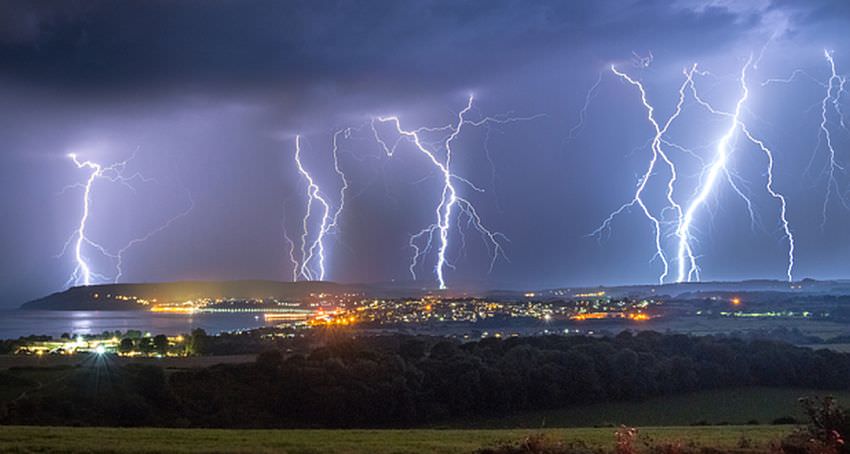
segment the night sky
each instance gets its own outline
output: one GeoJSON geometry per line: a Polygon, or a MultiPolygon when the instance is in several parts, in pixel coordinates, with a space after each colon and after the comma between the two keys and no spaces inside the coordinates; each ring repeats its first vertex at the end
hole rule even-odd
{"type": "MultiPolygon", "coordinates": [[[[732,111],[740,94],[739,73],[750,55],[757,61],[748,74],[750,93],[741,119],[774,153],[773,187],[785,196],[796,248],[794,278],[850,278],[850,211],[840,203],[850,184],[850,133],[839,124],[842,107],[850,114],[850,92],[829,101],[827,122],[838,165],[823,223],[829,159],[820,123],[830,68],[823,51],[832,50],[838,74],[850,74],[850,3],[843,1],[513,1],[4,1],[0,2],[0,199],[2,203],[1,307],[64,289],[75,264],[72,250],[57,258],[80,222],[87,170],[77,168],[67,154],[109,165],[135,156],[124,169],[135,189],[100,178],[93,183],[86,235],[113,253],[191,207],[191,211],[124,253],[122,282],[192,279],[293,278],[284,229],[297,241],[308,190],[293,161],[296,134],[301,134],[303,163],[335,207],[340,184],[331,155],[333,132],[350,126],[352,134],[339,140],[340,164],[350,184],[337,232],[325,239],[327,279],[342,282],[410,281],[408,236],[433,223],[442,188],[440,173],[409,143],[402,141],[392,158],[382,153],[369,124],[374,117],[397,114],[404,128],[451,125],[473,92],[476,99],[467,119],[540,116],[528,121],[464,128],[453,144],[452,171],[485,191],[457,182],[458,192],[472,202],[486,227],[505,234],[505,254],[490,271],[487,249],[474,230],[465,230],[466,252],[457,222],[450,229],[448,287],[524,288],[656,282],[662,267],[655,254],[652,225],[637,208],[623,212],[599,238],[590,235],[611,212],[631,199],[650,158],[653,132],[636,88],[610,72],[611,64],[643,83],[660,119],[668,117],[675,106],[684,68],[696,63],[708,73],[695,79],[700,93],[717,108],[732,111]],[[799,68],[793,82],[763,84],[764,80],[789,78],[799,68]],[[598,81],[582,116],[589,89],[598,81]]],[[[756,221],[751,222],[746,203],[723,176],[695,218],[692,232],[703,280],[763,278],[785,279],[788,244],[779,221],[779,204],[766,191],[766,159],[759,149],[735,136],[727,168],[738,189],[749,196],[756,221]]],[[[704,180],[700,160],[710,163],[729,120],[708,114],[689,95],[664,140],[692,149],[693,154],[664,145],[679,167],[674,197],[685,205],[704,180]]],[[[661,170],[646,190],[649,208],[671,220],[663,200],[665,176],[661,170]]],[[[111,279],[115,274],[114,261],[88,248],[90,264],[111,279]]],[[[434,286],[433,252],[416,269],[421,285],[434,286]]],[[[675,269],[673,231],[665,224],[662,240],[675,269]]],[[[383,140],[396,141],[391,129],[381,129],[383,140]]]]}

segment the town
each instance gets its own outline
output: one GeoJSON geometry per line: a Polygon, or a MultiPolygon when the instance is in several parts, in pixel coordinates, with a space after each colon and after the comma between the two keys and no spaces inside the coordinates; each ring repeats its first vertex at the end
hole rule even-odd
{"type": "MultiPolygon", "coordinates": [[[[782,331],[785,322],[794,322],[803,327],[793,339],[781,338],[801,344],[829,342],[833,339],[840,339],[848,311],[835,301],[811,297],[778,299],[753,293],[705,296],[697,299],[665,298],[613,297],[603,291],[568,294],[559,291],[547,293],[527,292],[520,298],[448,298],[437,295],[394,299],[368,298],[358,293],[312,293],[303,298],[238,298],[208,297],[179,301],[148,300],[126,295],[103,295],[116,301],[136,301],[147,311],[172,317],[190,317],[194,314],[222,317],[234,314],[253,314],[263,328],[247,328],[223,334],[229,336],[231,343],[241,343],[237,339],[258,338],[283,340],[295,338],[316,338],[315,332],[331,331],[370,334],[421,334],[469,341],[483,338],[552,335],[602,335],[620,332],[648,330],[681,332],[694,331],[701,325],[703,334],[742,333],[751,332],[760,335],[782,331]]],[[[192,346],[193,332],[147,333],[131,329],[125,332],[67,332],[56,338],[39,334],[16,340],[7,350],[18,355],[37,355],[112,354],[127,357],[175,357],[211,353],[192,346]]]]}

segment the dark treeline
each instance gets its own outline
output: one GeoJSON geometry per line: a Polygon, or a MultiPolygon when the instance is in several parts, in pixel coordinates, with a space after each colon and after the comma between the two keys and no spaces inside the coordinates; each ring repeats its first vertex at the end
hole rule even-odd
{"type": "Polygon", "coordinates": [[[338,341],[304,355],[285,356],[276,350],[261,354],[255,363],[166,372],[154,366],[110,367],[106,365],[78,368],[65,379],[22,396],[0,407],[0,422],[16,424],[63,424],[138,426],[255,427],[403,427],[469,416],[504,414],[512,411],[561,408],[584,403],[635,399],[706,389],[755,385],[839,389],[850,388],[850,355],[824,350],[812,350],[772,341],[643,333],[603,338],[558,336],[483,340],[464,344],[437,338],[387,336],[338,341]]]}

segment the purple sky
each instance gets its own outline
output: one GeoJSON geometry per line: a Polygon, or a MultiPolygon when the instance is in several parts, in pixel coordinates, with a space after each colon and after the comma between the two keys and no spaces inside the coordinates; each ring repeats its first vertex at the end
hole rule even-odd
{"type": "MultiPolygon", "coordinates": [[[[612,210],[629,201],[651,154],[646,142],[654,135],[636,90],[609,71],[612,63],[643,83],[661,118],[673,111],[683,68],[696,62],[712,75],[698,77],[698,88],[715,106],[731,111],[740,90],[735,77],[750,54],[760,61],[749,73],[751,94],[742,116],[749,128],[775,151],[774,187],[785,195],[796,244],[795,278],[850,278],[850,211],[839,202],[850,181],[839,168],[822,227],[828,157],[819,124],[829,70],[823,49],[832,50],[839,74],[850,74],[850,4],[844,1],[579,1],[561,2],[495,1],[186,1],[0,2],[0,191],[3,207],[0,308],[63,289],[75,266],[73,251],[56,258],[81,219],[83,194],[79,186],[89,173],[74,166],[67,153],[108,165],[131,157],[125,175],[138,172],[156,181],[134,181],[135,190],[100,179],[93,185],[87,235],[112,252],[195,204],[190,212],[124,254],[122,281],[256,278],[289,280],[292,273],[282,226],[297,240],[307,189],[293,162],[296,133],[304,138],[303,159],[332,204],[337,204],[339,181],[332,166],[332,133],[346,127],[360,128],[339,142],[341,165],[351,184],[337,232],[325,239],[327,279],[345,282],[410,281],[408,236],[433,222],[442,184],[438,171],[407,143],[391,159],[383,155],[368,125],[373,116],[398,115],[405,128],[451,124],[472,91],[477,98],[469,120],[491,115],[542,116],[530,121],[464,130],[454,144],[453,171],[485,191],[480,193],[461,183],[459,191],[475,205],[485,225],[506,235],[505,255],[490,272],[487,250],[474,231],[466,230],[467,253],[460,252],[461,229],[452,225],[446,274],[449,285],[517,288],[655,282],[662,268],[654,253],[652,225],[636,209],[619,216],[601,239],[589,236],[612,210]],[[590,87],[599,80],[582,129],[569,140],[590,87]],[[761,85],[767,79],[788,77],[796,68],[806,71],[791,83],[761,85]],[[632,54],[654,57],[648,68],[635,64],[632,54]]],[[[787,242],[779,223],[779,205],[764,191],[766,162],[759,150],[737,139],[729,165],[740,189],[751,197],[757,222],[752,228],[746,205],[724,178],[695,218],[692,234],[704,279],[785,278],[787,242]]],[[[728,122],[704,113],[690,97],[666,139],[692,149],[710,163],[728,122]]],[[[838,123],[841,106],[850,113],[850,93],[830,104],[828,125],[840,167],[850,167],[850,133],[838,123]]],[[[670,147],[680,167],[675,196],[686,204],[701,182],[699,160],[670,147]]],[[[652,210],[663,211],[663,175],[658,175],[646,193],[652,210]]],[[[90,249],[85,253],[96,271],[114,277],[114,262],[90,249]]],[[[416,269],[423,285],[433,285],[433,253],[416,269]]],[[[664,227],[664,248],[675,248],[669,227],[664,227]]]]}

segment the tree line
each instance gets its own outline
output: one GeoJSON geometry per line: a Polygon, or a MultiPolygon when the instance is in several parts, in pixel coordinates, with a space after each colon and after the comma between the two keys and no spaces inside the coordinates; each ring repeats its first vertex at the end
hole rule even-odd
{"type": "Polygon", "coordinates": [[[278,350],[263,352],[254,363],[222,365],[168,372],[154,366],[133,365],[122,367],[95,366],[78,368],[66,378],[0,406],[0,422],[10,424],[63,424],[133,426],[219,427],[406,427],[466,417],[500,415],[518,411],[563,408],[588,403],[631,400],[701,390],[749,386],[780,386],[837,390],[850,388],[850,355],[826,350],[813,350],[775,341],[641,332],[634,335],[626,332],[613,337],[559,336],[488,339],[466,343],[440,338],[400,336],[379,336],[339,340],[304,354],[287,355],[278,350]]]}

